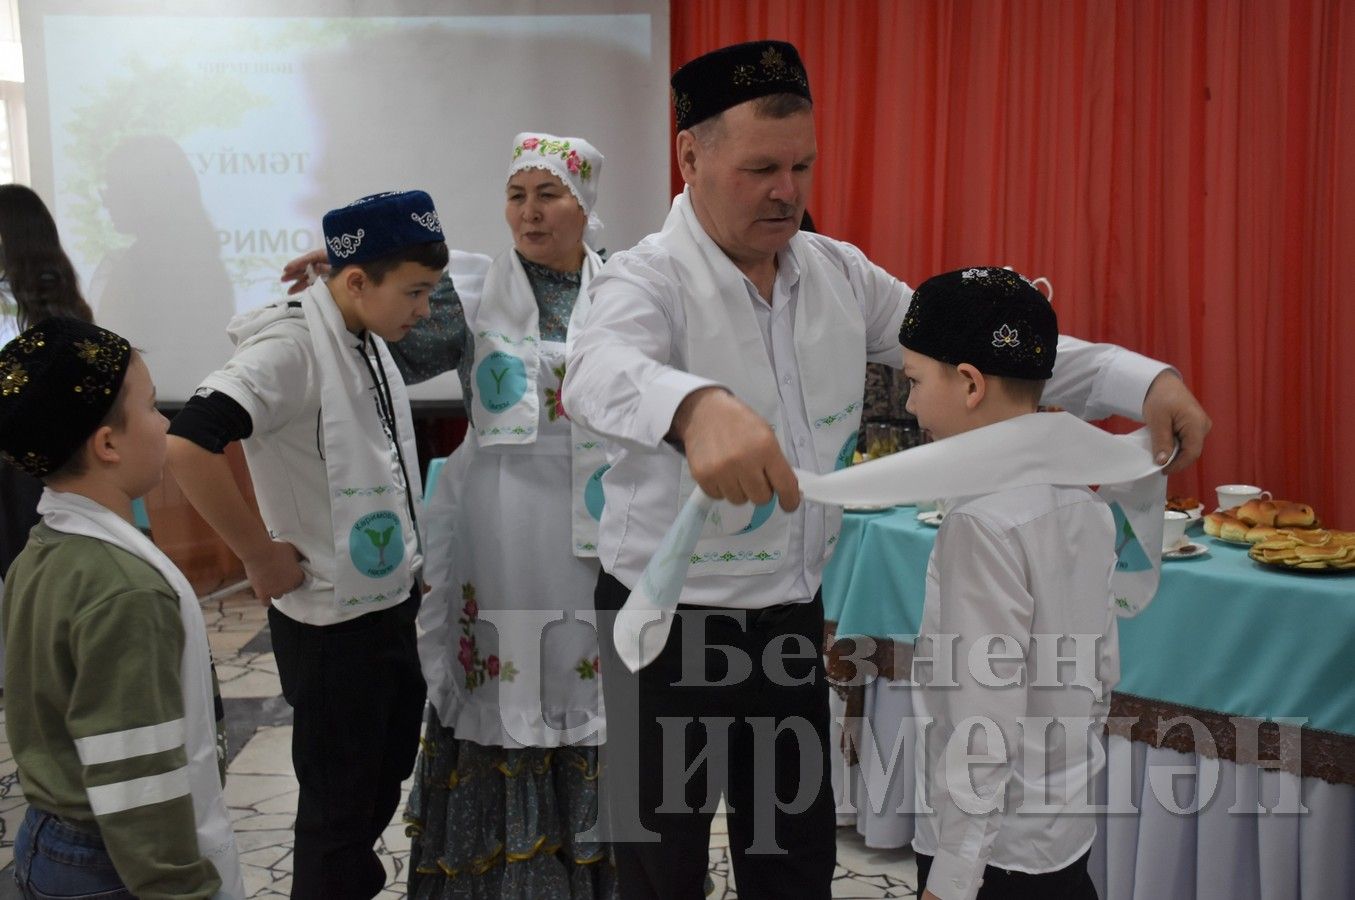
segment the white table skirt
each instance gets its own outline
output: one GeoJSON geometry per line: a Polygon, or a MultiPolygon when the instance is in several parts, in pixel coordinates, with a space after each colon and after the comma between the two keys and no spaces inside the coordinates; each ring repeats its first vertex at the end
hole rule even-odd
{"type": "MultiPolygon", "coordinates": [[[[1126,789],[1135,811],[1102,813],[1088,865],[1102,900],[1345,900],[1355,897],[1355,787],[1187,754],[1110,737],[1108,765],[1099,778],[1096,800],[1103,803],[1113,778],[1119,797],[1126,789]],[[1205,785],[1206,802],[1201,809],[1195,797],[1199,785],[1205,785]],[[1270,812],[1257,815],[1258,801],[1270,812]]],[[[866,688],[864,716],[870,727],[856,767],[846,768],[840,747],[840,719],[844,706],[834,693],[833,782],[840,824],[853,823],[869,848],[897,848],[910,844],[913,834],[914,737],[911,694],[906,682],[879,680],[866,688]]]]}

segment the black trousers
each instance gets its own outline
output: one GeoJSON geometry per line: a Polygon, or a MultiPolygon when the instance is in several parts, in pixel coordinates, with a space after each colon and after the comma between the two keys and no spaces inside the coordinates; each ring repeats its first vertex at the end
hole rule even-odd
{"type": "Polygon", "coordinates": [[[680,606],[667,643],[657,660],[633,676],[618,659],[611,639],[614,616],[630,592],[604,571],[595,592],[607,727],[602,786],[618,867],[620,894],[626,900],[702,900],[711,822],[721,794],[726,798],[731,856],[740,898],[747,900],[828,900],[835,862],[835,820],[828,768],[828,691],[822,658],[823,613],[822,600],[758,611],[719,610],[680,606]],[[638,841],[637,827],[648,830],[656,840],[638,841]]]}
{"type": "Polygon", "coordinates": [[[417,593],[400,605],[331,626],[303,625],[270,606],[269,621],[283,694],[294,711],[292,758],[300,789],[296,822],[292,897],[301,900],[367,900],[381,891],[387,877],[373,846],[390,822],[400,801],[400,784],[413,771],[426,692],[417,655],[414,621],[420,604],[417,593]]]}
{"type": "MultiPolygon", "coordinates": [[[[1054,872],[1033,874],[1009,871],[989,866],[985,868],[982,885],[976,900],[1098,900],[1098,896],[1087,869],[1089,852],[1065,868],[1054,872]]],[[[919,894],[925,886],[934,860],[932,856],[917,854],[919,894]]]]}

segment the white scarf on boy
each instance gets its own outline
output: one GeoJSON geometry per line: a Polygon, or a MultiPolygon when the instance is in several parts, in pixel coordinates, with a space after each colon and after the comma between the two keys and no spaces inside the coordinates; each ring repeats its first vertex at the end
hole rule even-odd
{"type": "Polygon", "coordinates": [[[325,461],[329,486],[334,549],[335,602],[341,607],[389,606],[408,597],[422,565],[421,546],[406,496],[421,497],[421,481],[409,403],[402,378],[382,338],[369,335],[387,384],[395,434],[390,434],[379,410],[381,387],[370,384],[374,376],[363,359],[361,339],[348,331],[326,283],[313,284],[300,298],[319,371],[325,461]]]}
{"type": "MultiPolygon", "coordinates": [[[[1161,539],[1166,480],[1152,454],[1148,429],[1122,436],[1110,434],[1067,413],[1033,413],[825,475],[796,471],[804,499],[837,506],[907,504],[942,497],[974,496],[1029,485],[1100,485],[1099,494],[1111,505],[1117,529],[1117,566],[1108,589],[1108,601],[1120,616],[1133,616],[1146,607],[1156,593],[1161,565],[1161,539]]],[[[618,615],[612,637],[623,662],[633,672],[652,662],[665,645],[692,552],[716,502],[698,489],[689,497],[618,615]]]]}
{"type": "Polygon", "coordinates": [[[191,794],[200,854],[212,861],[223,883],[216,897],[225,900],[242,900],[246,896],[232,826],[223,793],[219,771],[210,651],[198,599],[186,578],[168,557],[134,526],[109,509],[81,495],[46,488],[37,506],[45,524],[56,531],[98,539],[144,560],[160,574],[179,597],[185,640],[180,673],[184,712],[184,747],[187,757],[186,792],[191,794]]]}

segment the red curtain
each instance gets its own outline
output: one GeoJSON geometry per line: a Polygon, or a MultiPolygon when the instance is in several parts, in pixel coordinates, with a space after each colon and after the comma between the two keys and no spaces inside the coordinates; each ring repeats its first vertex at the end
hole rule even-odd
{"type": "Polygon", "coordinates": [[[1197,495],[1213,508],[1213,485],[1229,482],[1259,483],[1280,497],[1311,502],[1329,524],[1355,530],[1355,479],[1344,467],[1355,462],[1355,412],[1355,356],[1355,5],[1341,0],[1134,0],[949,0],[671,0],[673,65],[728,43],[759,38],[787,39],[799,47],[811,76],[820,155],[810,209],[820,230],[861,246],[877,263],[911,283],[966,264],[1003,264],[1052,280],[1062,330],[1088,339],[1114,342],[1175,364],[1216,422],[1201,463],[1173,479],[1172,492],[1197,495]]]}

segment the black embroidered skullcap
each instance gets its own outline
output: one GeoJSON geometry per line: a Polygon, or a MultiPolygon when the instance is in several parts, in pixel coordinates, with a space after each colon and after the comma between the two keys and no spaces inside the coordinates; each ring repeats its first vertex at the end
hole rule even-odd
{"type": "Polygon", "coordinates": [[[29,328],[0,349],[0,458],[37,477],[46,476],[66,463],[97,428],[115,404],[131,359],[131,345],[119,335],[78,319],[56,317],[29,328]]]}
{"type": "Polygon", "coordinates": [[[670,81],[678,131],[684,130],[741,103],[771,94],[786,93],[798,95],[812,102],[807,75],[796,48],[788,42],[763,40],[727,46],[693,59],[674,72],[670,81]]]}
{"type": "Polygon", "coordinates": [[[952,365],[970,363],[986,375],[1046,381],[1053,373],[1058,335],[1057,317],[1049,301],[1023,275],[998,267],[978,267],[949,272],[930,278],[916,289],[898,336],[904,348],[952,365]]]}
{"type": "Polygon", "coordinates": [[[329,264],[335,269],[384,257],[414,245],[445,241],[438,214],[429,195],[420,189],[369,195],[325,214],[322,222],[329,264]]]}

